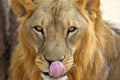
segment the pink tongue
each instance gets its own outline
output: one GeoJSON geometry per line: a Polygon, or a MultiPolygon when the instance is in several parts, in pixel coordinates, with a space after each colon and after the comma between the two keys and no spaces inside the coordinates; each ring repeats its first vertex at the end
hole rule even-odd
{"type": "Polygon", "coordinates": [[[66,70],[63,64],[59,61],[54,61],[56,62],[51,63],[50,68],[49,75],[56,78],[57,77],[59,77],[65,74],[66,72],[66,70]]]}

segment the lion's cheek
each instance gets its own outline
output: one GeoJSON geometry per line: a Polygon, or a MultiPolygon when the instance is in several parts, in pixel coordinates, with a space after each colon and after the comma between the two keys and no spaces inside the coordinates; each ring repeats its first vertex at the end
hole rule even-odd
{"type": "Polygon", "coordinates": [[[42,57],[38,56],[37,57],[35,60],[35,64],[38,69],[42,72],[49,72],[49,65],[42,57]]]}
{"type": "Polygon", "coordinates": [[[66,69],[66,73],[67,72],[73,67],[74,60],[73,62],[73,57],[72,56],[68,56],[63,60],[62,64],[63,63],[66,69]]]}
{"type": "Polygon", "coordinates": [[[49,70],[48,66],[47,65],[43,65],[42,63],[42,65],[38,63],[37,65],[36,63],[36,65],[40,72],[48,72],[49,70]]]}
{"type": "Polygon", "coordinates": [[[71,71],[69,70],[73,67],[73,63],[67,63],[69,64],[64,64],[65,68],[66,68],[66,72],[71,71]]]}

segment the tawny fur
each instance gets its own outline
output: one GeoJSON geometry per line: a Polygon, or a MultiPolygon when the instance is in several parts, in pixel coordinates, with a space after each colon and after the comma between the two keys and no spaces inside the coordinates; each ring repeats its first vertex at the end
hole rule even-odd
{"type": "MultiPolygon", "coordinates": [[[[64,67],[68,67],[68,73],[67,72],[68,80],[119,80],[120,72],[120,38],[119,34],[118,34],[110,28],[110,25],[106,24],[102,19],[100,9],[99,11],[100,1],[98,0],[75,0],[73,1],[79,10],[80,12],[89,23],[89,24],[93,26],[94,27],[88,27],[84,35],[76,44],[77,50],[76,48],[73,58],[74,60],[73,65],[74,63],[73,67],[69,67],[73,64],[69,64],[66,66],[64,67]]],[[[19,36],[20,42],[16,48],[13,55],[12,56],[11,61],[11,65],[10,69],[11,75],[12,80],[43,80],[41,76],[40,75],[41,71],[35,66],[36,64],[35,62],[36,54],[35,50],[34,50],[36,46],[31,46],[26,43],[31,43],[31,45],[33,45],[35,44],[31,41],[33,40],[28,40],[26,36],[24,36],[22,27],[20,27],[19,30],[19,36]]],[[[37,5],[40,1],[39,0],[37,4],[36,3],[32,3],[32,1],[24,0],[11,0],[11,5],[13,10],[18,16],[18,20],[21,19],[20,21],[20,25],[22,25],[24,22],[32,13],[37,7],[37,5]],[[24,9],[27,11],[25,15],[25,16],[22,16],[22,20],[20,15],[23,15],[23,13],[16,4],[19,4],[24,5],[24,9]],[[33,5],[36,4],[36,6],[33,5]]],[[[47,66],[47,62],[44,59],[40,58],[43,63],[41,64],[46,64],[47,66]]],[[[67,57],[66,62],[67,60],[67,59],[73,61],[72,59],[68,59],[67,57]]],[[[47,67],[42,67],[45,68],[47,67]]]]}

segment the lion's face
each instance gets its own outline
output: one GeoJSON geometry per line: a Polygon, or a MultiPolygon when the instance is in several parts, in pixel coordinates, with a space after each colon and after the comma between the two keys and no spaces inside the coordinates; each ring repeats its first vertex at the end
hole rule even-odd
{"type": "Polygon", "coordinates": [[[49,66],[50,62],[57,61],[61,61],[64,65],[66,68],[67,72],[69,71],[74,64],[74,54],[77,49],[78,46],[80,46],[80,40],[83,36],[85,31],[89,26],[89,24],[87,20],[83,14],[79,11],[72,1],[64,0],[59,1],[59,2],[52,0],[44,0],[39,4],[41,4],[36,10],[24,23],[20,28],[21,35],[25,35],[23,36],[26,37],[26,41],[27,47],[32,47],[33,50],[35,50],[35,64],[40,71],[40,72],[44,73],[45,72],[49,72],[49,66]]]}

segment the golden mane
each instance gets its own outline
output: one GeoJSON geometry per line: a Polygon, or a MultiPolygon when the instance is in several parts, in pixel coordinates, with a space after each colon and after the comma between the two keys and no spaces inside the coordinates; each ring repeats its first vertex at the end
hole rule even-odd
{"type": "MultiPolygon", "coordinates": [[[[88,27],[84,35],[85,36],[81,38],[77,44],[78,49],[75,51],[74,56],[74,63],[75,67],[72,67],[68,73],[67,72],[68,78],[70,80],[108,80],[114,80],[113,78],[109,77],[108,76],[112,73],[110,69],[111,64],[115,61],[120,60],[119,56],[120,54],[120,50],[118,50],[118,47],[120,47],[120,37],[111,29],[109,25],[108,25],[102,20],[101,13],[99,9],[100,4],[100,0],[74,0],[76,1],[75,3],[81,13],[89,23],[91,25],[93,25],[93,27],[88,27]],[[81,42],[84,40],[84,41],[82,44],[81,42]],[[78,47],[81,46],[83,47],[78,47]],[[108,72],[110,71],[111,73],[108,72]]],[[[35,65],[35,55],[36,53],[34,52],[33,48],[26,44],[26,41],[30,42],[28,40],[25,35],[20,33],[22,33],[22,29],[19,29],[20,42],[18,46],[17,46],[15,50],[14,55],[12,55],[11,61],[12,63],[10,68],[12,80],[42,80],[42,78],[40,75],[40,74],[35,65]],[[19,53],[21,54],[16,54],[19,53]]],[[[11,4],[12,8],[16,15],[18,15],[18,20],[23,23],[32,13],[36,8],[37,5],[33,7],[34,4],[26,0],[25,1],[21,0],[11,0],[11,4]],[[21,3],[24,7],[27,12],[25,13],[27,16],[28,17],[24,16],[21,19],[20,15],[21,17],[23,14],[18,6],[18,5],[15,4],[15,2],[19,4],[21,3]],[[31,6],[33,6],[32,7],[28,7],[31,6]]],[[[118,80],[118,77],[120,76],[114,76],[115,80],[118,80]]],[[[40,2],[35,2],[35,4],[38,4],[40,2]]],[[[117,67],[120,63],[120,61],[119,61],[117,67]]],[[[118,73],[120,72],[115,72],[118,73]]]]}

